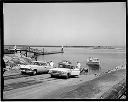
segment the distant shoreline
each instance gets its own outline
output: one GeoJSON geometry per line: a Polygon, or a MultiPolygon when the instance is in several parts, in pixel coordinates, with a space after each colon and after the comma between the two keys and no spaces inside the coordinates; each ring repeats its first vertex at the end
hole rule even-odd
{"type": "MultiPolygon", "coordinates": [[[[121,48],[125,48],[125,46],[63,46],[65,48],[87,48],[100,49],[110,49],[121,48]]],[[[62,46],[48,45],[16,45],[18,47],[16,48],[21,47],[62,47],[62,46]]],[[[16,46],[14,45],[4,45],[4,48],[12,47],[16,46]]]]}
{"type": "MultiPolygon", "coordinates": [[[[15,45],[17,46],[24,46],[37,47],[63,47],[61,46],[51,45],[15,45]]],[[[64,47],[99,47],[97,48],[101,47],[99,48],[106,47],[112,47],[114,46],[62,46],[64,47]]],[[[14,46],[16,46],[14,45],[3,45],[6,46],[11,46],[9,47],[14,46]]]]}

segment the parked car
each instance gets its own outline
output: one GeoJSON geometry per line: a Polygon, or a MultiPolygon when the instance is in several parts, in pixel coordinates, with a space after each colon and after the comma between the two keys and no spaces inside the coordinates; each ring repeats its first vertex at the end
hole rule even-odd
{"type": "Polygon", "coordinates": [[[41,61],[33,61],[31,65],[20,65],[21,74],[30,74],[34,75],[38,73],[48,73],[49,71],[49,69],[54,68],[50,66],[49,63],[41,61]]]}
{"type": "Polygon", "coordinates": [[[66,78],[67,79],[72,76],[79,76],[80,74],[80,69],[77,68],[72,65],[71,62],[65,61],[60,62],[58,64],[58,68],[54,68],[49,70],[49,75],[50,73],[51,77],[61,77],[61,76],[66,78]]]}

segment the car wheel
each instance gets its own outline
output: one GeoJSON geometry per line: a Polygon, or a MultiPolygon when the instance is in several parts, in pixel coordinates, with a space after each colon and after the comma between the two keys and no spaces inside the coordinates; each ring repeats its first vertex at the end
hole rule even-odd
{"type": "Polygon", "coordinates": [[[77,75],[77,78],[79,78],[79,75],[77,75]]]}
{"type": "Polygon", "coordinates": [[[37,71],[35,69],[33,72],[33,75],[36,75],[37,73],[37,71]]]}
{"type": "Polygon", "coordinates": [[[51,78],[54,78],[56,76],[52,75],[51,74],[51,78]]]}
{"type": "Polygon", "coordinates": [[[68,72],[65,78],[68,79],[70,76],[70,74],[68,72]]]}

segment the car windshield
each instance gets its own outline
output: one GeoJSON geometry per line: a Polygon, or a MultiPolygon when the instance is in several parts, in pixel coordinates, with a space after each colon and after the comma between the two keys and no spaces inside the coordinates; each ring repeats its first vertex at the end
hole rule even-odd
{"type": "Polygon", "coordinates": [[[74,66],[63,64],[59,64],[58,67],[60,68],[64,68],[73,69],[74,67],[74,66]]]}
{"type": "Polygon", "coordinates": [[[35,65],[46,66],[48,64],[44,63],[34,62],[31,64],[35,65]]]}
{"type": "Polygon", "coordinates": [[[31,64],[35,65],[39,65],[39,63],[38,62],[34,62],[31,64]]]}
{"type": "Polygon", "coordinates": [[[93,60],[98,61],[100,60],[96,58],[93,60]]]}
{"type": "Polygon", "coordinates": [[[40,63],[40,65],[45,66],[47,66],[47,63],[40,63]]]}

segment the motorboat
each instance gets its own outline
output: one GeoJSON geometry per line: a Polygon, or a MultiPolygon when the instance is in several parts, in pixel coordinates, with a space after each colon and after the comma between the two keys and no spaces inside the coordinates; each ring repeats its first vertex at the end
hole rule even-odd
{"type": "Polygon", "coordinates": [[[100,60],[97,58],[90,57],[87,59],[87,63],[85,64],[89,65],[93,65],[98,66],[100,65],[100,60]]]}

